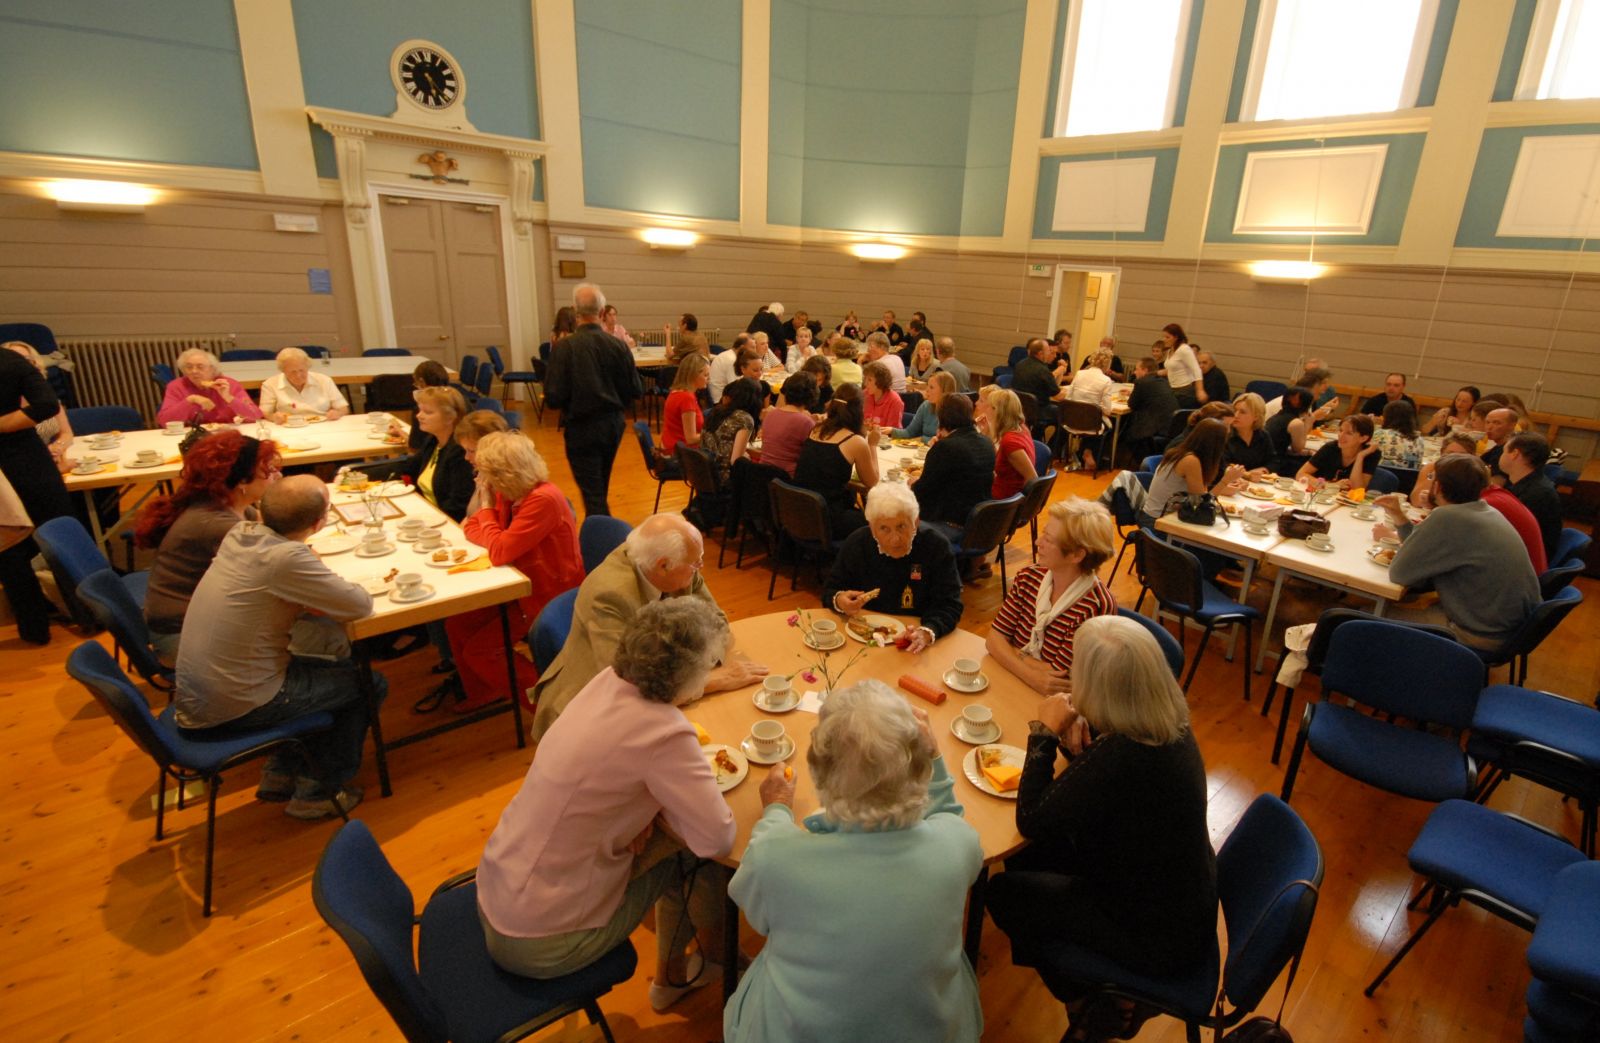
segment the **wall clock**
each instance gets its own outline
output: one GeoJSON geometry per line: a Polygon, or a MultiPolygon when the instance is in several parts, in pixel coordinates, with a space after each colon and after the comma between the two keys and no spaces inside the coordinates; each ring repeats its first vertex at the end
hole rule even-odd
{"type": "Polygon", "coordinates": [[[466,92],[466,79],[460,65],[450,53],[437,44],[424,40],[409,40],[397,47],[392,55],[390,65],[391,76],[399,98],[427,113],[443,113],[463,105],[466,92]]]}

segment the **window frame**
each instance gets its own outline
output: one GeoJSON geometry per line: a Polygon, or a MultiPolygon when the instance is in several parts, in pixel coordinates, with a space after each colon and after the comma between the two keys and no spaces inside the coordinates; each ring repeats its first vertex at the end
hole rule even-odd
{"type": "Polygon", "coordinates": [[[1552,57],[1557,27],[1569,21],[1562,16],[1574,7],[1580,9],[1593,0],[1537,0],[1514,96],[1514,100],[1575,100],[1545,93],[1547,79],[1554,79],[1555,68],[1562,68],[1575,57],[1572,52],[1573,42],[1569,34],[1560,41],[1560,53],[1552,57]]]}
{"type": "MultiPolygon", "coordinates": [[[[1170,130],[1175,124],[1177,103],[1184,63],[1187,58],[1190,21],[1194,14],[1195,0],[1181,0],[1164,112],[1161,126],[1136,130],[1104,131],[1091,134],[1069,134],[1067,130],[1070,109],[1071,91],[1076,62],[1082,11],[1088,0],[1069,0],[1066,6],[1066,24],[1062,37],[1062,61],[1056,89],[1054,123],[1051,129],[1051,138],[1088,138],[1127,134],[1148,134],[1170,130]]],[[[1114,0],[1098,0],[1110,4],[1114,0]]]]}
{"type": "Polygon", "coordinates": [[[1246,80],[1239,107],[1239,121],[1243,123],[1262,122],[1318,121],[1328,122],[1407,111],[1416,107],[1439,13],[1439,0],[1421,0],[1405,76],[1402,81],[1399,101],[1394,109],[1375,112],[1357,112],[1288,117],[1274,117],[1264,120],[1258,117],[1273,29],[1278,14],[1279,0],[1260,0],[1246,80]]]}

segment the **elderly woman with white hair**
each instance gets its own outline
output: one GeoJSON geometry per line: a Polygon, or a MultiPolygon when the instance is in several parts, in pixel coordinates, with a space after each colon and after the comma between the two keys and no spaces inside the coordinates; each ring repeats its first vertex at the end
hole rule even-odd
{"type": "Polygon", "coordinates": [[[901,482],[879,482],[868,493],[865,512],[868,525],[851,533],[841,545],[823,592],[823,603],[848,618],[866,611],[917,616],[920,623],[911,629],[906,651],[920,652],[957,627],[962,614],[961,582],[948,539],[936,529],[919,521],[920,507],[910,488],[901,482]]]}
{"type": "Polygon", "coordinates": [[[701,695],[714,664],[730,645],[726,623],[714,607],[692,597],[649,603],[634,616],[609,665],[590,681],[545,734],[520,789],[506,808],[487,843],[477,873],[479,912],[490,954],[499,966],[514,974],[540,979],[559,978],[589,965],[629,937],[654,903],[657,965],[649,1001],[663,1011],[690,988],[718,980],[725,873],[703,860],[729,855],[736,836],[735,821],[691,724],[678,707],[701,695]],[[701,950],[690,957],[684,951],[694,928],[700,932],[701,950]]]}
{"type": "Polygon", "coordinates": [[[336,420],[350,412],[349,404],[332,379],[325,374],[313,371],[309,355],[299,347],[288,347],[279,352],[275,360],[280,373],[263,382],[260,392],[260,408],[263,414],[274,423],[284,423],[290,415],[322,417],[329,420],[336,420]]]}
{"type": "Polygon", "coordinates": [[[752,928],[769,939],[724,1010],[724,1039],[731,1043],[856,1040],[977,1041],[983,1029],[976,977],[961,948],[965,895],[982,866],[981,844],[953,793],[953,783],[929,729],[927,715],[880,682],[868,680],[833,693],[819,713],[807,758],[822,808],[794,828],[794,783],[778,765],[760,787],[764,810],[728,890],[752,928]]]}
{"type": "Polygon", "coordinates": [[[248,420],[256,420],[262,417],[261,411],[237,381],[220,373],[217,357],[205,349],[191,348],[181,353],[176,360],[180,375],[167,385],[162,403],[157,414],[157,423],[162,424],[174,421],[210,423],[232,423],[236,417],[248,420]]]}
{"type": "MultiPolygon", "coordinates": [[[[987,901],[996,924],[1010,936],[1015,963],[1034,967],[1042,947],[1066,942],[1103,955],[1135,973],[1167,980],[1182,980],[1215,955],[1217,900],[1214,856],[1207,827],[1205,766],[1189,725],[1188,706],[1154,637],[1138,622],[1115,615],[1087,619],[1077,630],[1071,695],[1051,695],[1040,704],[1037,721],[1032,721],[1017,803],[1017,828],[1031,844],[1006,862],[1006,872],[990,880],[987,901]],[[1054,772],[1059,752],[1069,763],[1059,775],[1054,772]]],[[[1051,987],[1066,1003],[1072,1022],[1066,1039],[1130,1038],[1137,1014],[1130,1004],[1095,997],[1090,982],[1064,996],[1059,982],[1051,987]]]]}

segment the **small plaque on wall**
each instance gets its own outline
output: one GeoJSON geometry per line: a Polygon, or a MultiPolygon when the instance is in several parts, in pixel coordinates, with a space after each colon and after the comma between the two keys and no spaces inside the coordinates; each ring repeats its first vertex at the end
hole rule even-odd
{"type": "Polygon", "coordinates": [[[309,291],[314,294],[332,294],[331,270],[327,268],[309,268],[307,272],[309,291]]]}
{"type": "Polygon", "coordinates": [[[582,279],[586,277],[586,262],[579,260],[559,260],[559,277],[563,279],[582,279]]]}

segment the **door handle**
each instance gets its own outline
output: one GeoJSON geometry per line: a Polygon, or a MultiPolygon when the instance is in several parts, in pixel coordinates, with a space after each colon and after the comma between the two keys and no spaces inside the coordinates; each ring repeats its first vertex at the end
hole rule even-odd
{"type": "Polygon", "coordinates": [[[438,340],[445,341],[450,339],[449,335],[442,334],[438,336],[438,340]]]}

